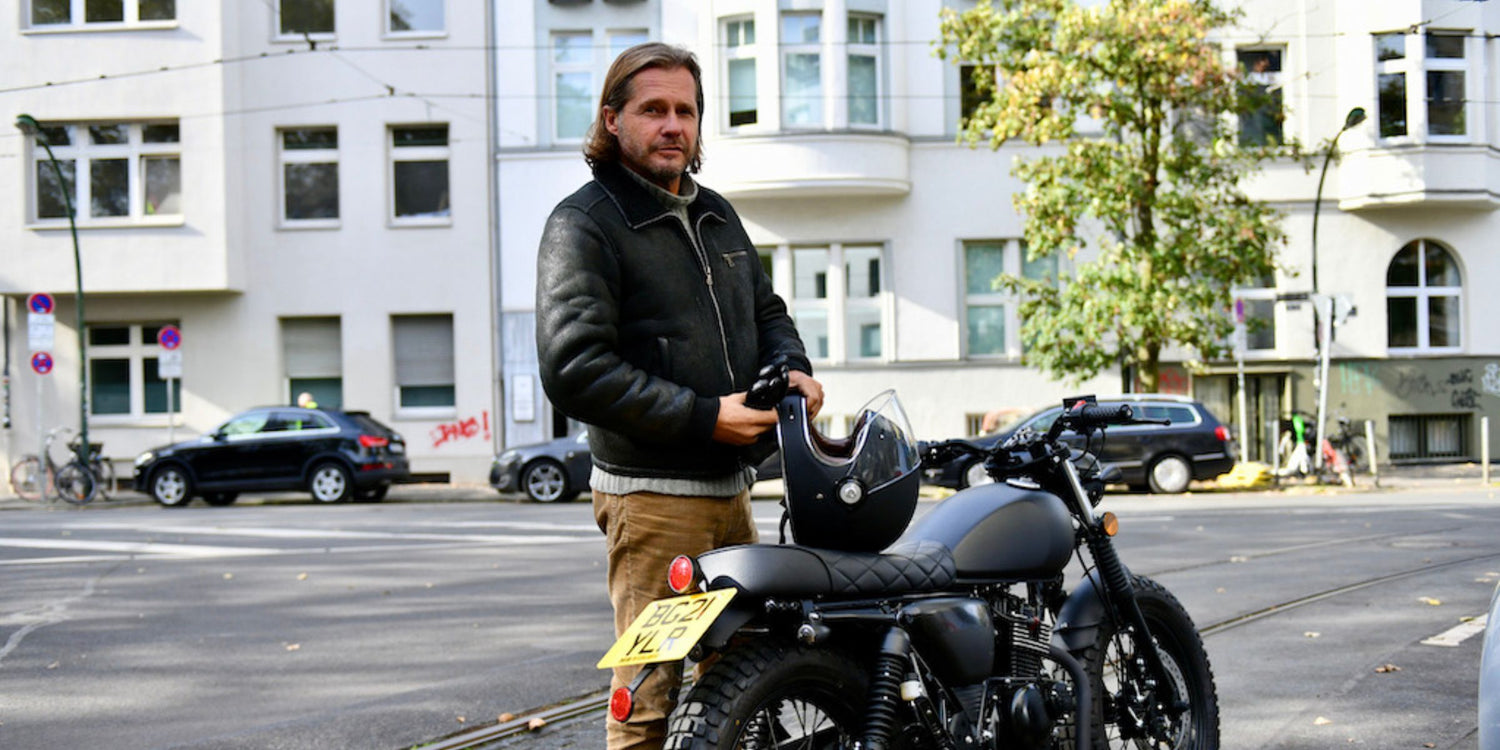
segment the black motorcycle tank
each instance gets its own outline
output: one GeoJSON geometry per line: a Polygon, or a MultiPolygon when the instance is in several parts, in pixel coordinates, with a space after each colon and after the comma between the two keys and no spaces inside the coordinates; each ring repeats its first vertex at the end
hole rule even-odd
{"type": "Polygon", "coordinates": [[[952,597],[926,600],[902,607],[897,618],[910,634],[917,649],[945,685],[962,686],[977,684],[990,676],[995,650],[995,639],[988,604],[978,599],[952,597]]]}
{"type": "Polygon", "coordinates": [[[908,528],[903,540],[936,540],[951,549],[959,579],[994,579],[1015,580],[1050,576],[1066,567],[1074,549],[1072,517],[1062,501],[1049,493],[1001,484],[991,484],[972,487],[954,494],[908,528]]]}

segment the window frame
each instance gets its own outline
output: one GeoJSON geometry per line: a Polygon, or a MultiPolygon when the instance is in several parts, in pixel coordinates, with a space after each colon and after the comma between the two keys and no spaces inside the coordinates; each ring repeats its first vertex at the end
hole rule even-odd
{"type": "MultiPolygon", "coordinates": [[[[183,411],[181,378],[172,379],[172,411],[146,411],[146,360],[159,361],[162,349],[154,339],[148,341],[144,333],[146,329],[180,324],[174,321],[154,322],[86,322],[84,336],[90,336],[95,329],[125,328],[129,330],[127,342],[122,344],[95,344],[90,341],[86,348],[88,363],[88,408],[90,421],[103,426],[146,425],[151,426],[166,425],[170,414],[180,415],[183,411]],[[94,366],[95,360],[116,360],[127,359],[130,409],[128,413],[96,413],[94,366]]],[[[158,377],[159,382],[168,383],[158,377]]]]}
{"type": "Polygon", "coordinates": [[[451,226],[453,222],[452,199],[453,194],[452,155],[452,132],[450,123],[419,123],[389,124],[386,129],[388,193],[387,202],[387,221],[389,227],[434,227],[451,226]],[[397,214],[397,164],[415,162],[444,164],[447,183],[446,213],[417,214],[402,216],[397,214]],[[434,129],[440,126],[445,132],[443,145],[400,145],[396,139],[397,131],[409,129],[434,129]]]}
{"type": "Polygon", "coordinates": [[[1024,278],[1046,278],[1045,274],[1039,277],[1033,274],[1034,264],[1050,262],[1050,272],[1055,283],[1062,284],[1062,262],[1057,254],[1033,261],[1026,260],[1026,242],[1022,237],[1001,237],[997,238],[967,238],[958,240],[957,291],[961,306],[957,313],[960,341],[960,357],[965,360],[986,361],[1019,361],[1023,353],[1024,343],[1021,337],[1021,320],[1018,297],[1008,292],[998,290],[970,293],[968,287],[968,249],[983,245],[998,245],[1002,249],[1001,273],[1024,278]],[[1004,351],[996,353],[971,351],[969,313],[971,307],[1003,307],[1004,351]]]}
{"type": "MultiPolygon", "coordinates": [[[[112,228],[171,226],[181,225],[185,219],[185,208],[175,213],[148,213],[145,209],[147,186],[145,163],[147,159],[175,158],[178,165],[178,206],[185,202],[186,194],[182,187],[183,142],[179,121],[174,119],[148,119],[132,121],[109,121],[42,123],[44,130],[67,129],[69,143],[65,145],[51,144],[51,153],[59,163],[73,162],[73,189],[71,195],[75,220],[79,228],[107,227],[112,228]],[[93,216],[93,168],[95,161],[122,160],[126,162],[126,190],[127,214],[115,216],[93,216]],[[91,128],[125,127],[127,141],[122,144],[97,144],[92,141],[91,128]],[[145,128],[152,126],[170,126],[178,128],[177,141],[146,143],[145,128]]],[[[27,203],[26,226],[33,229],[68,228],[68,216],[41,217],[41,169],[53,174],[46,147],[41,145],[38,135],[24,138],[28,166],[26,181],[27,203]]]]}
{"type": "Polygon", "coordinates": [[[1258,44],[1235,47],[1235,65],[1242,69],[1244,84],[1260,88],[1268,98],[1266,106],[1249,113],[1241,113],[1237,119],[1236,142],[1241,147],[1262,147],[1285,144],[1287,110],[1286,105],[1286,82],[1285,75],[1288,46],[1258,44]],[[1275,108],[1270,112],[1279,132],[1279,143],[1247,143],[1245,138],[1246,116],[1258,117],[1266,108],[1275,108]],[[1246,54],[1275,53],[1279,68],[1273,71],[1253,71],[1243,68],[1243,59],[1246,54]]]}
{"type": "Polygon", "coordinates": [[[391,28],[392,12],[392,4],[396,2],[410,2],[414,0],[384,0],[382,6],[383,12],[382,36],[386,39],[442,38],[449,35],[448,27],[449,17],[447,0],[428,0],[428,2],[436,3],[441,12],[442,20],[442,27],[438,29],[428,29],[400,31],[391,28]]]}
{"type": "Polygon", "coordinates": [[[397,419],[414,419],[449,418],[456,415],[458,398],[457,387],[457,335],[456,316],[450,312],[426,313],[390,314],[389,321],[391,334],[392,412],[397,419]],[[450,358],[449,371],[451,380],[448,384],[436,385],[427,383],[407,385],[403,383],[400,363],[402,359],[400,348],[402,337],[398,332],[399,320],[440,319],[446,318],[450,336],[447,347],[450,358]],[[453,393],[452,403],[447,405],[403,406],[403,389],[409,387],[417,388],[440,387],[452,387],[453,393]]]}
{"type": "Polygon", "coordinates": [[[783,299],[813,362],[833,365],[883,363],[896,361],[893,305],[892,276],[889,263],[891,255],[889,243],[878,241],[850,241],[846,242],[802,242],[756,247],[763,266],[770,265],[773,289],[783,299]],[[875,249],[878,266],[878,293],[866,297],[850,298],[847,265],[850,250],[857,251],[875,249]],[[851,340],[851,311],[874,310],[878,315],[880,355],[871,357],[850,356],[851,340]],[[799,252],[824,252],[824,260],[808,281],[813,284],[814,296],[797,297],[797,256],[799,252]],[[823,357],[800,325],[799,317],[810,316],[824,318],[828,355],[823,357]]]}
{"type": "Polygon", "coordinates": [[[845,50],[845,77],[842,94],[846,104],[845,119],[849,128],[859,130],[882,130],[886,128],[887,116],[885,101],[886,86],[884,81],[886,72],[883,52],[886,45],[884,17],[879,14],[855,12],[847,12],[844,22],[845,28],[856,22],[869,22],[873,24],[875,41],[868,43],[846,39],[845,50]],[[854,96],[852,89],[852,60],[855,56],[872,58],[875,64],[874,99],[875,123],[855,122],[852,115],[854,96]]]}
{"type": "Polygon", "coordinates": [[[278,187],[277,228],[288,230],[315,229],[336,229],[341,227],[342,216],[341,144],[338,125],[283,125],[275,128],[276,146],[278,155],[276,183],[278,187]],[[332,164],[334,168],[334,187],[336,213],[335,217],[291,218],[287,216],[287,200],[286,167],[292,164],[332,164]],[[318,149],[287,149],[285,139],[286,134],[293,131],[314,131],[318,130],[333,131],[335,144],[332,148],[318,149]]]}
{"type": "Polygon", "coordinates": [[[1388,355],[1446,355],[1462,353],[1468,337],[1465,329],[1464,282],[1465,274],[1456,252],[1446,244],[1430,238],[1418,238],[1402,245],[1387,264],[1387,276],[1391,264],[1408,247],[1416,245],[1418,249],[1416,268],[1418,284],[1414,286],[1391,286],[1388,282],[1384,284],[1386,307],[1386,342],[1388,355]],[[1430,321],[1429,302],[1435,298],[1452,298],[1456,304],[1458,344],[1449,346],[1430,346],[1430,321]],[[1388,305],[1392,299],[1415,299],[1415,323],[1417,345],[1408,347],[1391,345],[1391,324],[1388,305]],[[1458,276],[1458,286],[1428,286],[1427,281],[1427,250],[1429,245],[1434,245],[1446,253],[1458,276]]]}
{"type": "Polygon", "coordinates": [[[738,15],[721,18],[719,24],[720,36],[723,44],[722,85],[724,91],[721,122],[722,132],[731,133],[764,128],[764,116],[766,109],[762,102],[759,82],[761,46],[759,42],[759,33],[755,29],[756,19],[754,15],[738,15]],[[734,113],[732,102],[736,99],[731,71],[732,63],[749,59],[751,64],[755,120],[737,124],[732,121],[734,113]],[[747,43],[743,41],[747,23],[755,40],[747,43]],[[738,34],[732,34],[730,29],[738,25],[738,34]]]}
{"type": "Polygon", "coordinates": [[[1406,143],[1467,144],[1476,141],[1475,77],[1471,62],[1475,58],[1470,32],[1453,29],[1423,29],[1415,32],[1411,30],[1371,33],[1374,68],[1375,136],[1377,143],[1395,145],[1406,143]],[[1465,132],[1454,134],[1436,134],[1432,132],[1431,107],[1428,73],[1455,72],[1463,74],[1463,97],[1460,114],[1465,132]],[[1401,75],[1404,79],[1402,106],[1405,120],[1405,133],[1386,135],[1382,134],[1381,119],[1382,113],[1380,79],[1386,75],[1401,75]],[[1428,57],[1428,37],[1458,37],[1462,42],[1463,58],[1428,57]],[[1380,38],[1394,35],[1403,38],[1403,57],[1380,60],[1380,38]]]}
{"type": "Polygon", "coordinates": [[[87,21],[87,0],[63,0],[69,5],[69,21],[62,23],[36,23],[34,7],[39,0],[28,0],[22,9],[23,16],[20,30],[22,34],[35,33],[91,31],[113,31],[138,29],[153,30],[178,27],[179,23],[177,4],[175,0],[171,19],[140,19],[140,5],[147,0],[122,0],[122,18],[118,21],[87,21]]]}
{"type": "Polygon", "coordinates": [[[780,103],[780,126],[783,131],[816,130],[827,129],[830,119],[827,111],[828,97],[828,77],[827,62],[824,58],[823,49],[828,31],[822,11],[784,10],[777,15],[780,46],[778,56],[778,91],[780,103]],[[814,56],[818,61],[818,84],[812,109],[816,116],[814,121],[805,123],[794,123],[789,120],[789,114],[794,108],[788,104],[788,61],[792,55],[814,56]],[[791,43],[786,40],[786,19],[793,17],[815,17],[819,19],[819,36],[817,42],[801,42],[791,43]]]}

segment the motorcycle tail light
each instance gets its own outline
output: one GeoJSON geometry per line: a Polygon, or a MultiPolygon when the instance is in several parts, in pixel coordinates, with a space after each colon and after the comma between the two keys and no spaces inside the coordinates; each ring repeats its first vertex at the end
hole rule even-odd
{"type": "Polygon", "coordinates": [[[628,687],[622,687],[613,691],[609,703],[610,716],[617,722],[623,722],[627,720],[633,711],[633,696],[628,687]]]}
{"type": "Polygon", "coordinates": [[[360,435],[357,442],[366,449],[386,446],[390,443],[388,438],[371,435],[360,435]]]}
{"type": "Polygon", "coordinates": [[[1215,428],[1214,433],[1217,439],[1223,442],[1229,442],[1231,438],[1230,430],[1225,425],[1220,425],[1215,428]]]}
{"type": "Polygon", "coordinates": [[[685,594],[693,587],[698,577],[698,573],[696,564],[692,557],[680,555],[673,559],[669,567],[668,578],[669,587],[678,594],[685,594]]]}

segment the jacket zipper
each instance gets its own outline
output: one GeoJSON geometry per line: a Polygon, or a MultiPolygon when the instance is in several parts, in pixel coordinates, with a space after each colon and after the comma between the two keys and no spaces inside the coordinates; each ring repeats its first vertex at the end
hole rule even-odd
{"type": "Polygon", "coordinates": [[[705,248],[701,244],[699,237],[702,231],[702,223],[708,214],[699,217],[694,234],[690,239],[704,268],[706,282],[715,314],[726,371],[731,383],[731,388],[737,390],[738,386],[735,382],[733,366],[729,356],[727,338],[720,307],[714,287],[711,263],[705,248]]]}

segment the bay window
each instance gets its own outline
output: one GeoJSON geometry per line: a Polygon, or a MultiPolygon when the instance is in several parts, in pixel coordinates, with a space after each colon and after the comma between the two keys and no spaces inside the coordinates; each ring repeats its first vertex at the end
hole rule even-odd
{"type": "Polygon", "coordinates": [[[46,138],[62,172],[61,182],[39,140],[30,151],[34,181],[33,220],[39,223],[67,220],[67,202],[70,198],[79,223],[127,223],[162,216],[180,216],[182,212],[181,152],[179,126],[175,121],[154,123],[44,124],[37,138],[46,138]]]}

